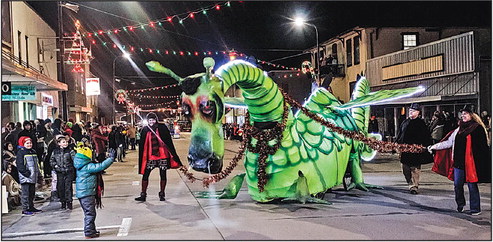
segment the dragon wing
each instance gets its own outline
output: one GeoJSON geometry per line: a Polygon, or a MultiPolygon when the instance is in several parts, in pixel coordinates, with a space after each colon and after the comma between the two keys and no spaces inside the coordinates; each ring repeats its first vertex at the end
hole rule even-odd
{"type": "Polygon", "coordinates": [[[424,87],[420,86],[415,87],[393,90],[382,90],[370,93],[366,95],[357,98],[345,104],[341,105],[336,108],[340,109],[349,109],[357,107],[366,106],[388,102],[399,98],[408,97],[413,95],[424,91],[424,87]]]}

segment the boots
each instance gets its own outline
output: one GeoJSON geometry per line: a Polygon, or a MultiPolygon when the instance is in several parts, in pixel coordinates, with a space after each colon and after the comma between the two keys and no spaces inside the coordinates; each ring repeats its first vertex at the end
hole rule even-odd
{"type": "Polygon", "coordinates": [[[71,202],[67,202],[67,209],[72,210],[73,208],[73,203],[71,202]]]}
{"type": "Polygon", "coordinates": [[[66,209],[66,204],[67,206],[66,202],[61,202],[61,209],[66,209]]]}
{"type": "Polygon", "coordinates": [[[165,196],[164,192],[159,192],[158,195],[160,199],[160,201],[165,201],[165,196]]]}
{"type": "Polygon", "coordinates": [[[160,201],[165,201],[165,193],[164,193],[166,185],[166,180],[160,180],[160,193],[159,191],[158,195],[160,199],[160,201]]]}
{"type": "Polygon", "coordinates": [[[142,180],[142,186],[141,190],[142,189],[139,197],[135,198],[136,201],[146,201],[146,193],[149,181],[146,181],[142,180]]]}
{"type": "Polygon", "coordinates": [[[146,194],[147,196],[146,192],[141,192],[139,197],[135,198],[136,201],[143,201],[141,202],[146,201],[146,194]]]}
{"type": "Polygon", "coordinates": [[[57,191],[53,191],[51,192],[50,201],[55,202],[59,200],[58,198],[58,194],[57,191]]]}

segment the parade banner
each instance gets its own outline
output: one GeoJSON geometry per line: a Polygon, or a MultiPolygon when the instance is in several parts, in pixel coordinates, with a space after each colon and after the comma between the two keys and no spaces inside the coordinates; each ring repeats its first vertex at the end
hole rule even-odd
{"type": "Polygon", "coordinates": [[[2,101],[21,101],[32,100],[36,100],[36,88],[37,87],[33,86],[15,85],[11,85],[11,94],[9,95],[2,95],[2,101]]]}
{"type": "Polygon", "coordinates": [[[86,96],[100,95],[100,79],[98,78],[86,78],[86,96]]]}

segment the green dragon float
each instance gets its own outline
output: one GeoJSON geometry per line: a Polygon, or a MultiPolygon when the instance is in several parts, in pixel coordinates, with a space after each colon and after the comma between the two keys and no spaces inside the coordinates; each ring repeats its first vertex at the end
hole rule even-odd
{"type": "MultiPolygon", "coordinates": [[[[279,89],[277,84],[262,70],[247,62],[239,60],[229,62],[212,73],[215,61],[211,58],[204,58],[205,72],[182,78],[155,61],[146,63],[149,70],[166,74],[176,79],[183,89],[182,100],[184,114],[192,121],[191,140],[188,156],[189,164],[194,170],[212,174],[220,173],[222,169],[224,150],[224,140],[221,120],[224,115],[225,105],[246,105],[249,116],[246,124],[252,129],[247,133],[244,164],[246,172],[233,178],[223,191],[216,194],[217,198],[235,198],[245,176],[249,194],[254,201],[267,202],[279,199],[327,203],[327,201],[312,197],[342,183],[348,166],[351,172],[351,187],[366,190],[372,186],[364,183],[360,161],[372,159],[376,152],[365,143],[337,133],[300,111],[294,114],[286,100],[287,96],[279,89]],[[242,91],[243,99],[225,98],[224,93],[233,85],[237,85],[242,91]]],[[[349,132],[358,132],[367,137],[381,139],[380,135],[368,134],[367,129],[369,117],[369,105],[407,96],[422,91],[421,87],[381,91],[370,93],[369,81],[362,77],[357,83],[351,101],[342,105],[335,96],[322,87],[313,92],[303,107],[324,120],[349,132]]],[[[197,193],[205,198],[208,193],[197,193]]]]}

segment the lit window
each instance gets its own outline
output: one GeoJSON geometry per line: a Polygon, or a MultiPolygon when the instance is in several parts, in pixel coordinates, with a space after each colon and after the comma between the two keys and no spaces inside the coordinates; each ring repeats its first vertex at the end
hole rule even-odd
{"type": "Polygon", "coordinates": [[[418,35],[416,34],[403,34],[403,48],[404,50],[407,49],[414,47],[416,47],[418,44],[418,35]]]}

